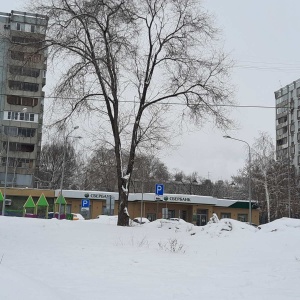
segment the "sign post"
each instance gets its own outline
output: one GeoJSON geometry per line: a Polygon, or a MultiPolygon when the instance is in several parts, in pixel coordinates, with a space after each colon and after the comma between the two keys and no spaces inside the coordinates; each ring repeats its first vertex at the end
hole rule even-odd
{"type": "Polygon", "coordinates": [[[81,200],[81,213],[84,217],[86,219],[90,218],[90,199],[86,198],[81,200]]]}
{"type": "MultiPolygon", "coordinates": [[[[157,197],[156,196],[157,205],[157,218],[158,216],[158,202],[164,199],[162,199],[164,192],[164,185],[162,184],[156,184],[155,187],[155,193],[157,197]]],[[[164,214],[164,211],[162,211],[162,218],[164,214]]]]}

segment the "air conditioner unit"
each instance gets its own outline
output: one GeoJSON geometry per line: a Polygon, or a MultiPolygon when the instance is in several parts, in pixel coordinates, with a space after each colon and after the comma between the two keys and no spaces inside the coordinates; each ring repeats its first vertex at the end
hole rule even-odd
{"type": "Polygon", "coordinates": [[[6,206],[10,206],[12,204],[12,200],[10,199],[5,199],[5,204],[6,206]]]}

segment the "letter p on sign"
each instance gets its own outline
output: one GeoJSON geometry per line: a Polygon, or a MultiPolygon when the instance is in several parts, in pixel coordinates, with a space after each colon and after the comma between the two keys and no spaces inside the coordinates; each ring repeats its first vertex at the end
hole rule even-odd
{"type": "Polygon", "coordinates": [[[155,193],[155,194],[159,196],[163,196],[164,192],[164,185],[162,184],[156,184],[155,193]]]}
{"type": "Polygon", "coordinates": [[[90,200],[88,199],[82,199],[82,205],[81,203],[82,208],[89,208],[90,206],[90,200]]]}

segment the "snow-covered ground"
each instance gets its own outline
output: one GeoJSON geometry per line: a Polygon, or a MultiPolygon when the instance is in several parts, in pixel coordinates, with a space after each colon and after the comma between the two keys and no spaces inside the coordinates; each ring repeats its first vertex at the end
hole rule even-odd
{"type": "Polygon", "coordinates": [[[263,226],[259,229],[230,219],[224,219],[219,222],[202,227],[197,227],[183,221],[171,221],[159,220],[146,224],[123,228],[116,226],[116,217],[101,217],[95,220],[85,220],[71,221],[54,219],[50,220],[8,217],[0,217],[0,300],[21,300],[98,299],[123,299],[205,299],[238,300],[243,299],[274,300],[300,299],[300,220],[284,218],[263,226]]]}

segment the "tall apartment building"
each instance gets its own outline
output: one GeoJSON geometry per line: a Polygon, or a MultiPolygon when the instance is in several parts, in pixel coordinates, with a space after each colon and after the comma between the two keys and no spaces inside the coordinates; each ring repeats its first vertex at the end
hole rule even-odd
{"type": "Polygon", "coordinates": [[[290,159],[290,163],[295,167],[295,171],[299,173],[300,167],[300,78],[298,80],[282,88],[275,92],[276,106],[276,153],[277,159],[290,159]]]}
{"type": "Polygon", "coordinates": [[[47,16],[37,14],[15,11],[11,11],[11,13],[4,13],[0,12],[0,120],[1,124],[0,143],[0,185],[24,187],[34,187],[35,183],[35,176],[38,166],[41,147],[43,112],[44,93],[42,89],[46,82],[46,64],[47,52],[41,49],[45,42],[45,36],[48,20],[47,16]]]}

